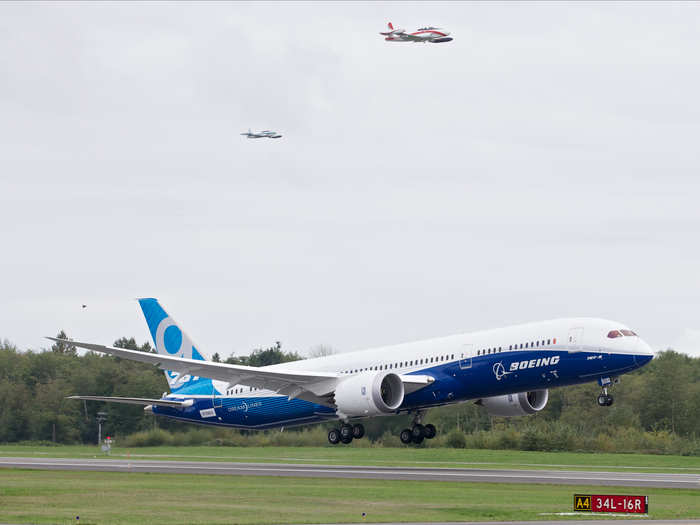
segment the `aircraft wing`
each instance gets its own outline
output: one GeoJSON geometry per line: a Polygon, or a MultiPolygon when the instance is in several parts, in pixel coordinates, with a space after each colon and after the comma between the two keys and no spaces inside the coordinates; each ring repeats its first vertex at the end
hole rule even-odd
{"type": "Polygon", "coordinates": [[[289,396],[304,398],[300,393],[307,391],[320,398],[331,394],[340,380],[340,374],[329,372],[286,371],[189,359],[166,355],[112,347],[98,344],[73,341],[48,337],[48,339],[59,342],[64,342],[73,346],[107,354],[126,359],[137,361],[154,365],[163,370],[169,370],[180,373],[199,376],[236,384],[242,384],[264,389],[272,390],[289,396]]]}
{"type": "MultiPolygon", "coordinates": [[[[330,372],[290,371],[213,362],[118,348],[98,344],[46,337],[53,341],[64,342],[73,346],[153,365],[163,370],[170,370],[184,375],[188,374],[236,384],[240,384],[273,391],[287,396],[291,399],[296,397],[328,406],[332,406],[328,399],[342,379],[341,374],[330,372]]],[[[148,404],[168,406],[188,406],[176,401],[135,398],[111,398],[96,396],[73,396],[72,399],[80,399],[138,404],[148,404]]],[[[400,374],[400,378],[408,395],[432,383],[434,378],[428,375],[400,374]]]]}

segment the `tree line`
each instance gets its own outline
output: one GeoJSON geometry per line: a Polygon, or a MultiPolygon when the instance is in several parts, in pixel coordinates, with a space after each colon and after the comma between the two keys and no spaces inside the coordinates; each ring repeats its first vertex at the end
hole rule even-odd
{"type": "MultiPolygon", "coordinates": [[[[661,352],[645,367],[621,377],[621,384],[614,387],[615,403],[610,407],[599,407],[595,400],[600,388],[594,383],[550,390],[549,402],[543,411],[533,416],[514,418],[492,418],[484,409],[471,402],[431,409],[425,419],[438,427],[439,437],[424,446],[439,446],[557,450],[641,451],[700,455],[700,360],[667,349],[661,352]]],[[[324,424],[315,430],[285,430],[286,437],[274,436],[280,431],[250,432],[228,429],[205,429],[147,414],[138,406],[67,400],[68,395],[159,397],[169,389],[163,372],[155,367],[92,352],[79,355],[74,346],[60,341],[41,351],[22,351],[6,339],[0,345],[0,442],[44,441],[62,443],[95,443],[97,412],[108,412],[102,434],[125,438],[130,435],[156,433],[162,441],[186,434],[196,441],[236,444],[273,444],[286,440],[299,445],[303,432],[313,437],[307,444],[324,445],[324,424]]],[[[372,418],[365,420],[369,444],[398,446],[397,434],[410,423],[410,416],[372,418]]],[[[230,356],[224,362],[251,366],[262,366],[301,359],[300,353],[284,350],[279,341],[269,347],[256,349],[246,356],[230,356]]],[[[149,342],[139,345],[132,336],[114,341],[114,346],[147,352],[155,351],[149,342]]],[[[57,337],[66,339],[66,333],[60,332],[57,337]]],[[[327,346],[318,353],[328,354],[327,346]]],[[[222,360],[215,354],[213,361],[222,360]]]]}

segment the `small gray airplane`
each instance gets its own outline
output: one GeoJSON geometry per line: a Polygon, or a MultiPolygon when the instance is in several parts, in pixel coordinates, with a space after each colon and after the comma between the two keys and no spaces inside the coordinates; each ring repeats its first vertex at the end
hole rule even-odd
{"type": "Polygon", "coordinates": [[[245,136],[249,139],[270,138],[274,139],[281,138],[282,135],[274,131],[267,130],[256,132],[251,132],[250,127],[247,133],[241,133],[241,135],[245,136]]]}

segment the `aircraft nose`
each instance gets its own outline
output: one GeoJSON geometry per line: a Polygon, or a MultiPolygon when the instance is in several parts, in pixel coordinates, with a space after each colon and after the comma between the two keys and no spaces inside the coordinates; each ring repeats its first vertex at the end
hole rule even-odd
{"type": "Polygon", "coordinates": [[[640,352],[646,355],[651,356],[652,356],[653,358],[654,352],[652,348],[647,342],[640,338],[639,343],[638,350],[639,348],[640,352]]]}
{"type": "Polygon", "coordinates": [[[654,352],[651,346],[645,341],[640,338],[637,345],[635,353],[636,353],[636,361],[640,366],[646,364],[651,361],[654,356],[654,352]]]}

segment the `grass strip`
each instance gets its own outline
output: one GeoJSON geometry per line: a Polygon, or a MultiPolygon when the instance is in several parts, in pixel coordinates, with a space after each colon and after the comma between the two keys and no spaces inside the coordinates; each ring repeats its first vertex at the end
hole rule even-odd
{"type": "Polygon", "coordinates": [[[650,519],[688,519],[700,517],[700,494],[697,490],[653,489],[559,485],[540,485],[406,481],[229,476],[129,473],[45,471],[11,469],[0,471],[0,521],[15,523],[75,523],[78,515],[82,524],[135,524],[154,523],[185,524],[342,523],[362,521],[362,511],[367,514],[366,522],[443,521],[547,520],[552,517],[540,513],[571,512],[573,493],[641,494],[650,496],[650,519]]]}

